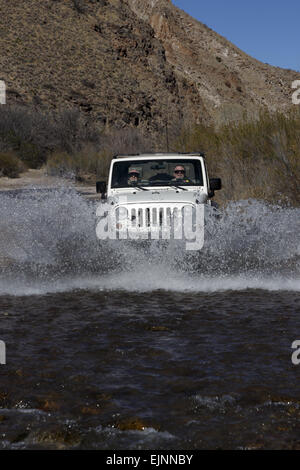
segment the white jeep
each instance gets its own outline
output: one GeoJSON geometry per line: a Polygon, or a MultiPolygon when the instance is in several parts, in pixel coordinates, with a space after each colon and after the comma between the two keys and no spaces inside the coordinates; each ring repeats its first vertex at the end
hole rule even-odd
{"type": "Polygon", "coordinates": [[[200,153],[156,153],[154,154],[118,155],[112,159],[108,180],[108,184],[102,181],[96,183],[96,189],[101,195],[102,200],[113,216],[113,222],[109,229],[118,234],[117,238],[126,238],[124,230],[131,229],[131,238],[147,238],[151,231],[151,239],[158,239],[163,229],[168,229],[176,213],[177,221],[174,226],[178,226],[178,215],[182,214],[183,209],[188,207],[193,209],[200,205],[212,205],[211,199],[214,195],[214,191],[221,189],[221,182],[219,178],[209,179],[204,154],[200,153]]]}

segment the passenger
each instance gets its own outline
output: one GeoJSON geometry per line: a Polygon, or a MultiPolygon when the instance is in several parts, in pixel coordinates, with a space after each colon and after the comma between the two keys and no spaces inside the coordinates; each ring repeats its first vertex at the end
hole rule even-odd
{"type": "Polygon", "coordinates": [[[191,183],[191,180],[185,176],[185,169],[183,165],[177,165],[174,170],[172,182],[185,183],[191,183]]]}
{"type": "Polygon", "coordinates": [[[140,173],[137,169],[133,168],[129,170],[128,175],[128,184],[129,186],[133,186],[137,185],[140,173]]]}

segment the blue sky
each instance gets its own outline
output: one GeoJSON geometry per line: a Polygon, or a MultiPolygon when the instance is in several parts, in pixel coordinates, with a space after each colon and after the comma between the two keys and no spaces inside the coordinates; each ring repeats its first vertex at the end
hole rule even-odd
{"type": "Polygon", "coordinates": [[[273,65],[300,71],[300,0],[254,0],[250,1],[246,0],[172,0],[172,3],[182,9],[226,38],[245,52],[263,62],[273,65]]]}

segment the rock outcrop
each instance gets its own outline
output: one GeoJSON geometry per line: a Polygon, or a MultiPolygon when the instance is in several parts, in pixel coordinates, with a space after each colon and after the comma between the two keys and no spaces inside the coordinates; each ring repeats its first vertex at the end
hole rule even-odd
{"type": "Polygon", "coordinates": [[[151,25],[155,32],[155,37],[160,40],[166,52],[167,62],[174,67],[174,72],[177,80],[185,80],[191,86],[195,87],[205,107],[206,117],[211,117],[215,123],[238,119],[245,114],[251,117],[256,116],[261,108],[266,108],[271,111],[279,110],[284,111],[292,106],[291,98],[292,94],[291,84],[293,80],[299,80],[300,74],[294,71],[283,69],[265,64],[247,55],[227,40],[183,11],[175,7],[170,0],[128,0],[129,5],[139,18],[151,25]]]}

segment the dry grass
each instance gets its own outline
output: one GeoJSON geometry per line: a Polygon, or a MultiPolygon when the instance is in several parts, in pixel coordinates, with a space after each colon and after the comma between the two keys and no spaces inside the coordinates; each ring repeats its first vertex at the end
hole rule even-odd
{"type": "Polygon", "coordinates": [[[97,145],[90,143],[83,145],[80,150],[71,153],[58,151],[53,152],[49,157],[47,161],[47,173],[54,176],[61,176],[69,178],[74,178],[80,181],[102,179],[106,179],[108,175],[111,160],[114,154],[123,154],[142,153],[147,151],[151,151],[151,144],[149,140],[144,137],[142,133],[134,129],[125,129],[127,130],[118,131],[112,134],[101,136],[101,143],[97,145]]]}
{"type": "Polygon", "coordinates": [[[95,181],[99,178],[106,178],[108,173],[112,154],[106,151],[97,152],[93,146],[86,146],[81,151],[71,154],[64,152],[54,152],[49,156],[46,167],[47,169],[47,173],[52,176],[60,176],[66,178],[74,179],[78,181],[95,181]]]}
{"type": "Polygon", "coordinates": [[[208,166],[211,176],[216,175],[221,177],[223,181],[223,189],[218,195],[219,201],[237,200],[245,198],[255,198],[267,200],[272,202],[285,199],[294,204],[300,204],[299,186],[300,182],[300,113],[298,109],[294,109],[289,115],[263,113],[257,121],[234,124],[224,126],[217,131],[211,127],[197,126],[184,130],[174,144],[176,149],[182,151],[190,151],[203,150],[207,155],[208,166]]]}

